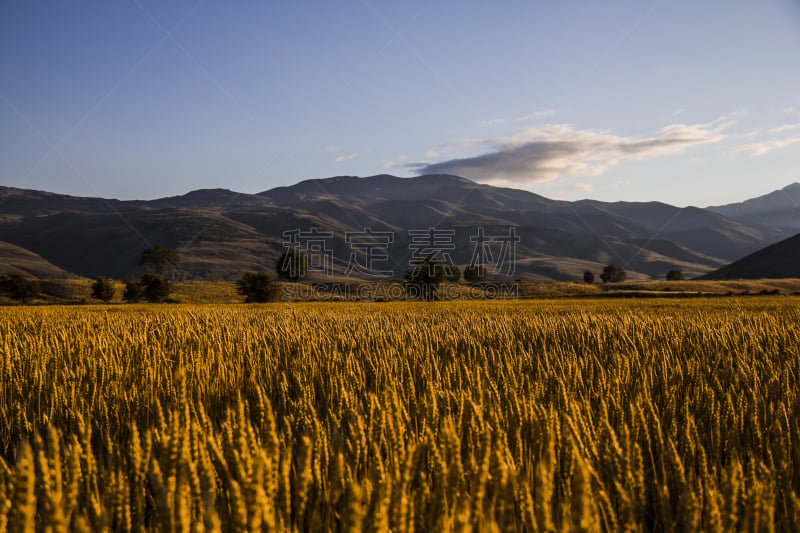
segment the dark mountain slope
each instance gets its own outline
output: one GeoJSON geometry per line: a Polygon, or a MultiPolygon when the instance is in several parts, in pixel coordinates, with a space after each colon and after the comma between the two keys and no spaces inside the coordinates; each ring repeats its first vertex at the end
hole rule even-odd
{"type": "Polygon", "coordinates": [[[724,267],[702,276],[701,279],[755,279],[768,278],[772,279],[789,278],[800,278],[800,234],[767,247],[724,267]]]}

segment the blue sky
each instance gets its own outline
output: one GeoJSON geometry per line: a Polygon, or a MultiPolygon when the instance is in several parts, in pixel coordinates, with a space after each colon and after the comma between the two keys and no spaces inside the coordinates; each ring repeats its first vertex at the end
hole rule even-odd
{"type": "Polygon", "coordinates": [[[252,193],[310,178],[387,173],[406,176],[432,171],[455,173],[483,182],[527,189],[554,199],[659,200],[679,205],[720,204],[756,196],[800,180],[800,7],[796,1],[522,1],[294,2],[276,7],[265,3],[119,1],[38,2],[12,0],[0,4],[0,184],[80,195],[149,199],[217,186],[252,193]]]}

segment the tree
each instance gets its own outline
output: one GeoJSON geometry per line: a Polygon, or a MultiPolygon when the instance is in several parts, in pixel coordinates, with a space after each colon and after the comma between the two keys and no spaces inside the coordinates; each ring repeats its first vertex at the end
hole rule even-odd
{"type": "Polygon", "coordinates": [[[588,270],[584,272],[583,277],[583,281],[588,284],[590,284],[594,283],[595,278],[593,273],[592,272],[588,270]]]}
{"type": "Polygon", "coordinates": [[[603,283],[613,282],[624,282],[627,277],[627,272],[622,268],[613,264],[608,266],[604,267],[603,271],[600,277],[603,283]]]}
{"type": "Polygon", "coordinates": [[[305,256],[298,248],[290,248],[280,256],[276,262],[275,270],[278,276],[296,282],[301,278],[307,277],[307,261],[305,256]]]}
{"type": "Polygon", "coordinates": [[[127,280],[123,298],[129,302],[135,302],[144,299],[152,303],[164,302],[169,297],[171,286],[166,274],[180,263],[180,256],[176,251],[168,249],[160,245],[156,245],[143,251],[138,265],[146,267],[146,272],[139,281],[133,280],[127,280]]]}
{"type": "Polygon", "coordinates": [[[671,269],[666,275],[666,279],[669,281],[681,281],[685,279],[684,275],[681,270],[675,269],[671,269]]]}
{"type": "Polygon", "coordinates": [[[125,281],[125,289],[123,293],[123,298],[126,302],[131,303],[139,301],[143,296],[143,287],[141,282],[137,280],[133,279],[129,279],[125,281]]]}
{"type": "Polygon", "coordinates": [[[145,267],[148,274],[154,274],[160,276],[164,275],[176,267],[180,262],[180,256],[176,251],[168,249],[160,245],[156,245],[143,251],[138,265],[145,267]]]}
{"type": "Polygon", "coordinates": [[[92,285],[92,297],[96,299],[101,300],[107,303],[113,299],[115,294],[113,283],[107,278],[101,276],[96,278],[92,285]]]}
{"type": "Polygon", "coordinates": [[[448,282],[455,283],[459,281],[461,277],[461,271],[459,267],[455,265],[451,264],[449,265],[445,265],[445,277],[448,282]]]}
{"type": "Polygon", "coordinates": [[[165,301],[169,296],[171,288],[171,285],[168,279],[164,276],[153,274],[146,274],[141,277],[142,295],[149,303],[160,303],[165,301]]]}
{"type": "Polygon", "coordinates": [[[464,276],[465,281],[472,283],[478,283],[484,280],[486,276],[486,268],[482,265],[477,265],[471,264],[465,268],[463,276],[464,276]]]}
{"type": "Polygon", "coordinates": [[[237,292],[246,297],[246,302],[256,302],[261,303],[271,301],[277,299],[278,290],[269,273],[265,271],[259,272],[246,272],[237,282],[237,292]]]}
{"type": "Polygon", "coordinates": [[[413,291],[427,301],[437,300],[440,284],[448,279],[448,275],[454,265],[447,263],[443,260],[434,258],[433,255],[429,255],[421,264],[414,267],[411,271],[406,274],[405,279],[407,287],[407,293],[411,287],[413,291]]]}
{"type": "Polygon", "coordinates": [[[10,297],[25,304],[38,295],[40,291],[40,283],[36,280],[30,279],[19,273],[11,273],[0,277],[0,288],[4,292],[10,295],[10,297]]]}

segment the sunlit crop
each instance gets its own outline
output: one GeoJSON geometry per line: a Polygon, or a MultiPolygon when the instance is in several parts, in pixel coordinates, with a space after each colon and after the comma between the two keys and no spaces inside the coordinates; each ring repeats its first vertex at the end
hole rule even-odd
{"type": "Polygon", "coordinates": [[[0,531],[135,530],[194,531],[242,530],[427,531],[471,530],[564,531],[753,531],[800,530],[800,397],[800,311],[795,297],[683,301],[592,301],[467,303],[293,304],[210,306],[9,307],[0,309],[0,531]]]}

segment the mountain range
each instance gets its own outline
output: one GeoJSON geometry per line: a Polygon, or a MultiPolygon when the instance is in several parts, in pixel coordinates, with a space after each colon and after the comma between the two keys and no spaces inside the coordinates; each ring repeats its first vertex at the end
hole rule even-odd
{"type": "Polygon", "coordinates": [[[367,228],[392,237],[376,270],[389,270],[398,278],[410,268],[409,261],[440,247],[457,265],[469,265],[477,249],[472,239],[479,233],[497,238],[487,245],[492,259],[503,267],[503,275],[521,279],[580,280],[585,269],[599,273],[606,264],[615,263],[628,270],[630,279],[662,279],[671,268],[681,269],[688,278],[707,275],[759,250],[800,233],[800,184],[796,183],[775,192],[742,203],[704,208],[673,206],[658,202],[557,201],[526,191],[480,184],[454,175],[427,175],[411,178],[380,175],[363,178],[348,176],[309,180],[255,194],[243,194],[224,189],[195,190],[184,195],[147,201],[130,201],[78,197],[0,186],[0,271],[16,270],[41,278],[110,276],[119,279],[139,274],[138,259],[143,249],[157,243],[180,251],[182,262],[177,277],[184,279],[236,279],[247,270],[272,269],[292,231],[331,233],[321,241],[331,260],[330,272],[310,272],[313,280],[341,278],[352,263],[366,264],[364,248],[347,239],[367,228]],[[499,240],[513,227],[518,240],[512,258],[499,240]]]}

